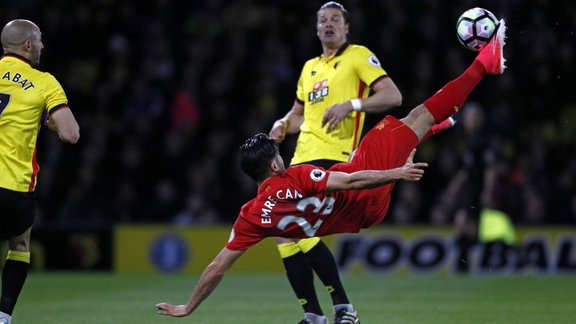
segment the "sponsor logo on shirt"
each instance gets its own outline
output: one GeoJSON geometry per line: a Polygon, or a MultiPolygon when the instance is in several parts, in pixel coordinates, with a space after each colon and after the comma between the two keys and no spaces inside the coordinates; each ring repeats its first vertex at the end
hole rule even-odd
{"type": "Polygon", "coordinates": [[[326,79],[319,82],[317,82],[313,85],[313,89],[312,91],[308,93],[308,100],[311,104],[323,101],[325,96],[326,97],[329,93],[328,80],[326,79]]]}

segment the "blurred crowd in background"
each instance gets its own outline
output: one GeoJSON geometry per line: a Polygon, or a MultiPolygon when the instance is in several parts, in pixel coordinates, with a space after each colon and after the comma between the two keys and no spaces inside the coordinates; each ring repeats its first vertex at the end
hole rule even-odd
{"type": "MultiPolygon", "coordinates": [[[[31,19],[41,28],[45,46],[40,69],[52,73],[62,84],[81,127],[81,138],[77,146],[61,144],[54,133],[42,130],[37,157],[41,167],[38,188],[40,209],[36,226],[106,226],[121,222],[171,222],[181,224],[229,223],[235,220],[240,206],[254,195],[257,186],[236,167],[236,151],[247,137],[257,132],[268,132],[274,120],[287,113],[295,97],[297,79],[305,61],[322,53],[315,29],[315,13],[324,1],[262,0],[232,0],[188,1],[166,0],[134,1],[95,0],[77,1],[53,0],[4,0],[0,6],[1,25],[15,18],[31,19]]],[[[459,44],[455,35],[455,21],[464,10],[481,5],[507,20],[509,37],[506,52],[510,67],[503,77],[487,77],[469,98],[469,104],[480,108],[485,122],[480,134],[482,159],[495,171],[496,187],[487,195],[518,224],[576,224],[576,98],[575,94],[576,2],[533,0],[490,1],[394,0],[341,0],[351,14],[350,42],[367,46],[376,54],[403,94],[403,105],[390,113],[402,116],[464,70],[476,55],[459,44]]],[[[421,145],[416,158],[431,164],[421,184],[401,183],[396,190],[386,224],[451,224],[460,198],[452,183],[467,158],[465,150],[470,141],[460,112],[456,126],[421,145]]],[[[283,157],[290,159],[295,137],[281,144],[283,157]]],[[[367,128],[385,115],[370,115],[367,128]]]]}

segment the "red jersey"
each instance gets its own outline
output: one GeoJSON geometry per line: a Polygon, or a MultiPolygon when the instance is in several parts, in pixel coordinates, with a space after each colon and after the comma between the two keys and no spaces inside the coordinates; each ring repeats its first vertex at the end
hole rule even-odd
{"type": "Polygon", "coordinates": [[[384,170],[402,166],[412,150],[418,143],[418,139],[412,130],[392,116],[388,116],[366,135],[350,163],[340,163],[327,170],[311,165],[305,164],[289,167],[284,174],[266,179],[259,187],[256,197],[242,206],[240,213],[234,225],[227,247],[232,250],[245,250],[267,237],[306,238],[341,233],[355,233],[382,221],[389,207],[391,191],[395,183],[372,189],[339,191],[326,194],[326,185],[330,170],[350,173],[361,170],[384,170]]]}

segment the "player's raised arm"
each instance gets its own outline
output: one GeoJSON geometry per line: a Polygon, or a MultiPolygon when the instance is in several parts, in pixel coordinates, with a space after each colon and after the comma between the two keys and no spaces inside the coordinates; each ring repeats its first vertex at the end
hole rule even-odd
{"type": "Polygon", "coordinates": [[[352,173],[336,172],[330,172],[327,182],[327,192],[346,190],[354,190],[374,188],[385,185],[389,183],[401,180],[410,181],[419,181],[424,173],[424,168],[429,165],[424,162],[413,163],[413,158],[416,150],[414,149],[402,167],[386,170],[365,170],[352,173]]]}
{"type": "Polygon", "coordinates": [[[156,304],[158,314],[176,317],[182,317],[187,316],[193,312],[214,290],[218,285],[226,272],[245,251],[236,251],[225,248],[223,248],[210,264],[205,268],[187,304],[183,305],[175,305],[164,302],[156,304]]]}

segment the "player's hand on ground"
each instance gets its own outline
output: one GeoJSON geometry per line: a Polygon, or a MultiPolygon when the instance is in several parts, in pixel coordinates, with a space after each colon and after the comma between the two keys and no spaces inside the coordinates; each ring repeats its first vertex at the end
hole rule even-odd
{"type": "Polygon", "coordinates": [[[275,122],[269,134],[269,137],[279,143],[281,143],[285,138],[288,125],[287,121],[283,119],[280,119],[275,122]]]}
{"type": "Polygon", "coordinates": [[[405,165],[401,168],[402,172],[401,176],[403,180],[408,181],[419,181],[424,174],[424,168],[428,166],[428,164],[424,162],[420,162],[414,163],[413,159],[417,149],[413,149],[406,161],[405,165]]]}
{"type": "Polygon", "coordinates": [[[326,132],[329,133],[336,129],[338,126],[347,116],[352,110],[351,103],[349,101],[339,104],[333,105],[326,110],[322,120],[322,127],[328,125],[326,132]]]}
{"type": "Polygon", "coordinates": [[[182,317],[187,316],[191,313],[186,309],[186,305],[175,305],[168,303],[157,303],[156,306],[158,314],[176,317],[182,317]]]}

